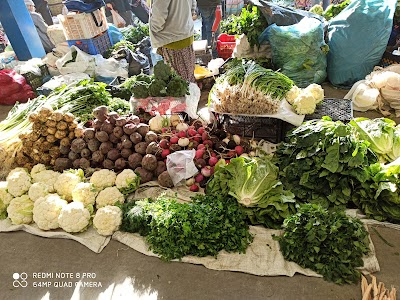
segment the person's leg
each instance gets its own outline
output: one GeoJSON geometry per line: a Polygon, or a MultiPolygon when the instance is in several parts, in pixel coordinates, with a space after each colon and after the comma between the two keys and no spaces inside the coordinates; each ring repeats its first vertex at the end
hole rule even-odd
{"type": "Polygon", "coordinates": [[[212,42],[212,28],[215,18],[215,13],[216,7],[209,7],[205,8],[199,8],[199,10],[202,16],[202,38],[203,40],[207,40],[209,46],[211,46],[212,42]]]}
{"type": "Polygon", "coordinates": [[[36,8],[36,11],[41,14],[47,25],[53,25],[53,22],[51,13],[48,5],[46,1],[45,4],[41,5],[41,6],[36,8]]]}
{"type": "Polygon", "coordinates": [[[192,44],[190,46],[179,50],[175,50],[162,47],[161,50],[162,55],[165,62],[171,65],[172,68],[185,80],[195,83],[196,81],[194,76],[195,62],[195,55],[192,44]]]}

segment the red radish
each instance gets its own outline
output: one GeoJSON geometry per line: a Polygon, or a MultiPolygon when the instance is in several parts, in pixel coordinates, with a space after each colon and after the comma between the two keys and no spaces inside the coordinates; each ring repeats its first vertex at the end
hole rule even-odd
{"type": "Polygon", "coordinates": [[[205,132],[205,128],[203,127],[201,127],[197,129],[197,132],[201,135],[205,132]]]}
{"type": "Polygon", "coordinates": [[[202,149],[206,149],[206,148],[204,144],[199,144],[197,147],[198,150],[202,149]]]}
{"type": "Polygon", "coordinates": [[[177,136],[172,136],[170,139],[170,143],[173,144],[177,144],[179,139],[177,136]]]}
{"type": "Polygon", "coordinates": [[[210,166],[206,166],[201,169],[201,174],[205,177],[210,177],[211,175],[211,168],[210,166]]]}
{"type": "Polygon", "coordinates": [[[197,151],[196,149],[195,158],[199,159],[202,158],[205,152],[205,149],[198,149],[197,151]]]}
{"type": "Polygon", "coordinates": [[[213,165],[210,169],[211,175],[213,175],[215,170],[214,166],[213,165]]]}
{"type": "Polygon", "coordinates": [[[169,149],[163,149],[161,153],[161,157],[164,158],[165,158],[171,153],[169,149]]]}
{"type": "Polygon", "coordinates": [[[183,138],[187,137],[186,131],[179,131],[178,133],[178,137],[183,138]]]}
{"type": "Polygon", "coordinates": [[[200,143],[201,139],[201,135],[200,134],[196,134],[194,137],[194,140],[200,143]]]}
{"type": "Polygon", "coordinates": [[[195,130],[196,129],[195,126],[191,125],[192,126],[188,126],[188,130],[193,129],[195,130]]]}
{"type": "Polygon", "coordinates": [[[207,146],[207,144],[209,148],[212,148],[213,144],[214,143],[210,140],[205,140],[204,139],[203,144],[207,146]]]}
{"type": "Polygon", "coordinates": [[[238,155],[239,155],[243,154],[244,150],[242,146],[238,145],[239,146],[236,146],[234,150],[235,150],[238,155]]]}
{"type": "Polygon", "coordinates": [[[235,156],[236,156],[236,152],[232,150],[230,150],[227,154],[227,156],[231,158],[235,156]]]}
{"type": "Polygon", "coordinates": [[[194,128],[189,128],[187,131],[188,135],[190,136],[194,136],[198,133],[197,132],[194,128]]]}
{"type": "Polygon", "coordinates": [[[168,130],[168,128],[164,128],[166,127],[162,128],[162,133],[166,133],[168,130]]]}
{"type": "Polygon", "coordinates": [[[172,130],[171,132],[172,134],[176,134],[176,130],[172,130]]]}
{"type": "Polygon", "coordinates": [[[198,184],[199,183],[205,179],[203,175],[200,173],[195,176],[195,180],[198,184]]]}
{"type": "Polygon", "coordinates": [[[216,166],[214,165],[218,162],[218,158],[216,157],[211,157],[208,162],[209,165],[212,166],[216,166]]]}
{"type": "Polygon", "coordinates": [[[216,153],[212,152],[211,155],[211,157],[217,157],[216,153]]]}
{"type": "Polygon", "coordinates": [[[226,164],[229,164],[231,162],[229,161],[231,160],[227,159],[225,160],[226,164]]]}
{"type": "Polygon", "coordinates": [[[159,144],[160,147],[164,149],[168,149],[169,147],[169,143],[167,139],[162,139],[159,144]]]}
{"type": "Polygon", "coordinates": [[[203,132],[202,135],[202,139],[203,141],[208,139],[208,133],[207,132],[203,132]]]}
{"type": "Polygon", "coordinates": [[[194,184],[190,186],[190,191],[194,192],[198,192],[199,190],[199,186],[195,184],[194,184]]]}

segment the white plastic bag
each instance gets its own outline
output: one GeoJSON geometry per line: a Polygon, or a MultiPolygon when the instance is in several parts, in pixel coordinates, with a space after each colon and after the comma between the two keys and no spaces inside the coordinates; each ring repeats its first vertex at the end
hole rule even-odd
{"type": "Polygon", "coordinates": [[[114,25],[119,28],[125,27],[126,23],[124,19],[116,11],[112,9],[111,11],[113,22],[114,25]]]}
{"type": "Polygon", "coordinates": [[[378,108],[378,102],[380,95],[379,90],[375,88],[370,87],[365,80],[361,80],[356,82],[350,90],[344,97],[346,99],[351,99],[353,104],[353,110],[358,111],[364,112],[369,110],[373,110],[378,108]]]}
{"type": "Polygon", "coordinates": [[[95,64],[96,62],[95,71],[95,75],[100,77],[109,78],[114,78],[119,76],[122,77],[128,78],[128,66],[129,66],[126,60],[124,59],[117,61],[116,59],[112,58],[105,59],[103,56],[98,54],[99,55],[95,55],[95,64]]]}
{"type": "Polygon", "coordinates": [[[94,57],[84,52],[78,48],[72,45],[69,52],[61,58],[56,61],[56,65],[59,72],[63,75],[74,73],[85,73],[90,76],[94,76],[95,70],[95,61],[94,57]]]}
{"type": "Polygon", "coordinates": [[[167,163],[166,161],[167,170],[175,186],[182,185],[185,180],[193,176],[198,173],[198,170],[194,163],[193,159],[194,159],[196,151],[194,150],[181,150],[183,151],[178,151],[171,154],[167,156],[167,163]]]}
{"type": "Polygon", "coordinates": [[[197,116],[197,112],[198,104],[200,99],[201,93],[200,89],[197,84],[193,83],[189,83],[189,92],[190,94],[185,96],[186,100],[186,107],[185,111],[191,118],[195,119],[199,116],[197,116]]]}

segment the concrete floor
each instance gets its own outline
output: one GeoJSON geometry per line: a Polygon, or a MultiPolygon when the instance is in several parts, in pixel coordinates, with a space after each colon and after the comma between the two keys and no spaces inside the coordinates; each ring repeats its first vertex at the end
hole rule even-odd
{"type": "MultiPolygon", "coordinates": [[[[49,239],[34,236],[24,232],[15,232],[11,233],[0,233],[0,300],[63,299],[171,299],[175,300],[220,299],[259,299],[290,300],[294,299],[321,300],[337,299],[350,300],[361,299],[360,284],[341,286],[329,283],[320,278],[312,278],[299,275],[292,277],[261,277],[233,272],[209,270],[202,266],[193,265],[175,262],[169,263],[139,253],[116,241],[111,241],[100,254],[96,254],[80,244],[71,240],[49,239]],[[33,273],[73,273],[73,279],[32,279],[33,273]],[[87,287],[75,288],[76,274],[92,273],[93,279],[85,279],[84,282],[96,282],[98,287],[87,287]],[[13,287],[13,273],[28,273],[28,287],[13,287]],[[34,282],[50,282],[52,286],[33,287],[34,282]],[[64,285],[71,282],[74,287],[54,287],[58,285],[64,285]]],[[[381,271],[376,274],[378,281],[383,281],[387,287],[394,286],[400,290],[400,231],[386,228],[376,227],[376,229],[392,246],[387,245],[374,231],[370,229],[381,271]]],[[[346,91],[338,90],[325,86],[327,96],[334,98],[342,98],[346,91]]],[[[0,110],[0,118],[4,119],[9,108],[2,106],[0,110]]]]}

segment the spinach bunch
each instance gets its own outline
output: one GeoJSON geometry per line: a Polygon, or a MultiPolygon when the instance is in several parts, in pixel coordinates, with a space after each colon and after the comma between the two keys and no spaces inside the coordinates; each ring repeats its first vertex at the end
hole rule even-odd
{"type": "Polygon", "coordinates": [[[125,39],[130,42],[134,44],[135,44],[139,43],[142,39],[148,36],[149,36],[149,25],[141,22],[137,22],[134,26],[128,26],[120,30],[125,39]]]}
{"type": "Polygon", "coordinates": [[[317,205],[309,204],[305,204],[299,208],[298,213],[287,218],[284,222],[284,234],[279,237],[274,237],[280,242],[280,249],[285,259],[295,262],[305,268],[309,268],[322,275],[326,280],[334,282],[338,284],[357,282],[360,278],[360,272],[355,268],[363,266],[363,262],[362,257],[369,252],[369,246],[368,233],[362,223],[357,219],[347,217],[344,211],[329,211],[317,205]]]}
{"type": "Polygon", "coordinates": [[[148,199],[122,205],[123,215],[121,230],[128,232],[137,232],[146,237],[152,251],[160,255],[163,260],[179,259],[187,255],[191,255],[203,257],[209,255],[216,256],[221,249],[230,252],[244,252],[253,239],[248,230],[248,226],[245,221],[245,216],[237,205],[236,201],[218,196],[197,195],[191,203],[179,203],[175,199],[160,195],[155,201],[148,199]]]}
{"type": "Polygon", "coordinates": [[[369,147],[369,143],[358,139],[354,133],[354,128],[339,121],[335,122],[328,117],[322,119],[304,122],[302,125],[288,133],[284,142],[277,148],[277,157],[281,171],[281,179],[286,189],[292,191],[299,200],[303,202],[319,203],[326,207],[331,206],[346,206],[351,199],[357,196],[353,188],[370,178],[366,168],[377,161],[376,156],[369,147]]]}

